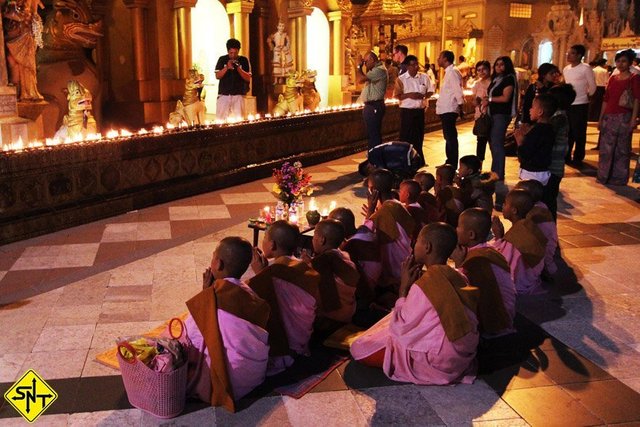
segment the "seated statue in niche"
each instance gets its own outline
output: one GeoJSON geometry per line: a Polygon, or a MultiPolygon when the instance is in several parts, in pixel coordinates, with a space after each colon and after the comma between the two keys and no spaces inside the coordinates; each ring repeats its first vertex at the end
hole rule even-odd
{"type": "Polygon", "coordinates": [[[277,31],[267,37],[267,43],[272,51],[272,58],[273,74],[275,83],[283,83],[289,72],[293,70],[293,58],[291,53],[289,37],[285,30],[285,25],[283,22],[279,22],[277,26],[277,31]]]}
{"type": "Polygon", "coordinates": [[[44,7],[40,0],[15,0],[2,2],[2,14],[6,53],[6,58],[8,67],[9,81],[17,87],[18,100],[25,102],[38,102],[44,100],[37,87],[36,66],[36,51],[38,47],[42,47],[42,22],[37,12],[38,8],[44,7]]]}
{"type": "Polygon", "coordinates": [[[62,125],[55,134],[55,138],[75,140],[80,140],[85,139],[88,135],[97,134],[97,128],[96,121],[92,114],[92,95],[81,83],[76,80],[70,80],[67,85],[68,113],[64,116],[62,125]]]}
{"type": "Polygon", "coordinates": [[[206,110],[205,105],[204,76],[195,69],[190,69],[185,82],[185,92],[182,100],[177,100],[176,110],[170,114],[169,122],[177,127],[180,123],[185,122],[190,126],[204,124],[206,110]]]}

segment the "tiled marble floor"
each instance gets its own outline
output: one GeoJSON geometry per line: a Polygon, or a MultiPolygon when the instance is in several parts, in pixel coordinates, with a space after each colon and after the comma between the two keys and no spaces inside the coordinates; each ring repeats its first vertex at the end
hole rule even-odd
{"type": "MultiPolygon", "coordinates": [[[[319,425],[413,424],[453,425],[600,424],[640,420],[640,298],[640,265],[636,260],[640,243],[640,194],[636,188],[614,189],[595,184],[592,172],[598,152],[588,151],[587,165],[581,172],[568,168],[562,187],[559,228],[561,253],[580,285],[563,287],[543,298],[520,301],[519,311],[569,348],[550,338],[535,348],[525,362],[482,378],[472,386],[422,387],[392,383],[354,363],[345,364],[300,400],[276,396],[263,397],[235,415],[209,408],[188,413],[173,421],[180,425],[220,424],[319,425]]],[[[200,195],[0,247],[0,349],[0,392],[4,390],[29,367],[51,381],[61,396],[58,409],[38,419],[51,425],[148,425],[158,421],[128,406],[117,372],[94,362],[94,356],[114,343],[115,337],[147,331],[166,319],[185,310],[184,302],[198,291],[201,271],[207,266],[215,243],[227,235],[252,236],[244,221],[272,202],[270,178],[219,191],[200,195]]],[[[355,169],[363,153],[309,168],[319,189],[315,196],[321,205],[333,200],[358,212],[365,193],[355,169]]],[[[445,158],[440,131],[425,136],[425,155],[430,165],[442,164],[445,158]]],[[[474,138],[469,124],[460,127],[461,154],[474,153],[474,138]]],[[[0,424],[16,425],[22,423],[13,409],[0,403],[0,424]]],[[[512,157],[508,162],[507,182],[517,180],[517,163],[512,157]]],[[[596,129],[589,127],[590,147],[597,138],[596,129]]]]}

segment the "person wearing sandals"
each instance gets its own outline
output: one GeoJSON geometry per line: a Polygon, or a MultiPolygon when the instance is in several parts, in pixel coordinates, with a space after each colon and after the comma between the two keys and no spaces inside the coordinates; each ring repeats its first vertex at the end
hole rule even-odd
{"type": "Polygon", "coordinates": [[[626,185],[629,178],[629,172],[631,152],[632,133],[637,124],[638,113],[640,101],[640,76],[634,74],[629,70],[636,55],[633,50],[629,49],[616,54],[615,61],[619,73],[610,77],[604,96],[598,127],[601,133],[597,177],[597,182],[604,184],[617,185],[626,185]]]}

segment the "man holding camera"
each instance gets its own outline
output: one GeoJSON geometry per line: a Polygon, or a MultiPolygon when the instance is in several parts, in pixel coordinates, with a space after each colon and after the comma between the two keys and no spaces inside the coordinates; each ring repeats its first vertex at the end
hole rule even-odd
{"type": "Polygon", "coordinates": [[[230,117],[242,118],[245,116],[244,111],[244,102],[243,98],[249,89],[249,84],[251,77],[250,64],[247,58],[238,54],[242,44],[238,40],[232,38],[227,41],[226,47],[229,54],[219,57],[215,70],[215,76],[220,81],[219,85],[216,110],[216,119],[224,120],[230,117]]]}
{"type": "MultiPolygon", "coordinates": [[[[382,143],[382,137],[381,132],[382,122],[385,111],[384,97],[388,81],[388,73],[383,62],[379,60],[376,54],[371,51],[366,54],[364,58],[360,58],[360,62],[357,68],[357,82],[364,85],[360,99],[364,103],[363,116],[368,136],[368,149],[371,150],[382,143]],[[366,67],[366,73],[362,68],[366,67]]],[[[378,167],[382,166],[381,159],[373,158],[368,158],[369,163],[378,167]]]]}

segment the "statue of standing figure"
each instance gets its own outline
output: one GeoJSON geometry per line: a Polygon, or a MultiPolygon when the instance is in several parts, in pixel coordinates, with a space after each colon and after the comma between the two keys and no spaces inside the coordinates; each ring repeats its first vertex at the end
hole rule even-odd
{"type": "Polygon", "coordinates": [[[8,67],[9,81],[16,86],[19,101],[37,102],[44,100],[37,88],[36,65],[36,48],[42,45],[42,22],[36,10],[44,7],[40,0],[15,0],[2,2],[2,13],[4,37],[4,42],[6,49],[6,58],[8,67]]]}
{"type": "Polygon", "coordinates": [[[272,51],[273,53],[272,63],[273,69],[273,75],[276,83],[280,83],[284,81],[289,73],[294,70],[293,63],[293,58],[291,52],[289,35],[285,32],[285,25],[283,22],[279,22],[277,26],[277,31],[267,37],[267,43],[272,51]]]}

